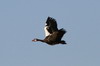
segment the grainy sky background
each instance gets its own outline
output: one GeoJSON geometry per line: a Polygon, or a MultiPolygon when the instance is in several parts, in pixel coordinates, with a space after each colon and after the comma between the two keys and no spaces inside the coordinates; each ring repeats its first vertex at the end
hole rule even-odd
{"type": "Polygon", "coordinates": [[[0,0],[0,66],[100,66],[100,0],[0,0]],[[65,45],[60,45],[50,46],[44,43],[39,42],[33,43],[31,40],[34,38],[39,38],[43,39],[44,37],[44,24],[48,16],[54,17],[57,20],[59,29],[63,27],[64,28],[68,31],[64,37],[62,38],[69,44],[65,45]]]}

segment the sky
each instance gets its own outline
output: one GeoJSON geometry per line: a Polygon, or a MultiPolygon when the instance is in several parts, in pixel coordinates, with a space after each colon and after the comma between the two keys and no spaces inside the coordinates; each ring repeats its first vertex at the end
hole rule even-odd
{"type": "Polygon", "coordinates": [[[0,0],[0,66],[100,66],[100,0],[0,0]],[[55,18],[57,21],[59,30],[61,28],[62,28],[66,29],[67,33],[64,35],[63,40],[67,41],[67,45],[56,45],[52,46],[45,44],[47,43],[36,42],[32,42],[32,39],[37,38],[43,39],[45,38],[44,31],[44,25],[48,16],[55,18]]]}

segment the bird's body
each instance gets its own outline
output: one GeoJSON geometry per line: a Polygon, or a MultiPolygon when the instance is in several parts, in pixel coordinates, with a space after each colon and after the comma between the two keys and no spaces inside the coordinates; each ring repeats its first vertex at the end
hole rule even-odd
{"type": "Polygon", "coordinates": [[[46,36],[45,39],[41,40],[42,39],[34,39],[31,41],[39,41],[44,42],[50,45],[61,44],[65,44],[67,43],[63,40],[61,40],[63,36],[66,32],[63,28],[59,30],[58,31],[56,20],[54,18],[48,17],[46,23],[45,28],[44,26],[45,36],[46,36]]]}
{"type": "Polygon", "coordinates": [[[49,44],[53,45],[61,43],[63,44],[67,44],[62,40],[61,39],[66,32],[62,29],[59,30],[54,32],[50,35],[45,38],[44,41],[49,44]]]}

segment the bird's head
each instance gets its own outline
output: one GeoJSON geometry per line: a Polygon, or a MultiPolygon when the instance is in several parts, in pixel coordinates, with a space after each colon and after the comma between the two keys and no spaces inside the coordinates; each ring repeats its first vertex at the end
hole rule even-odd
{"type": "Polygon", "coordinates": [[[35,42],[39,40],[38,39],[36,38],[31,41],[35,42]]]}

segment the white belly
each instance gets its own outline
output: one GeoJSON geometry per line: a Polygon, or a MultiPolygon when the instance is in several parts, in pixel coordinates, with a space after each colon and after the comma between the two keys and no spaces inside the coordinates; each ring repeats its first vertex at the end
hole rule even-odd
{"type": "Polygon", "coordinates": [[[47,26],[45,26],[44,28],[45,34],[45,36],[51,35],[50,34],[47,30],[47,26]]]}

